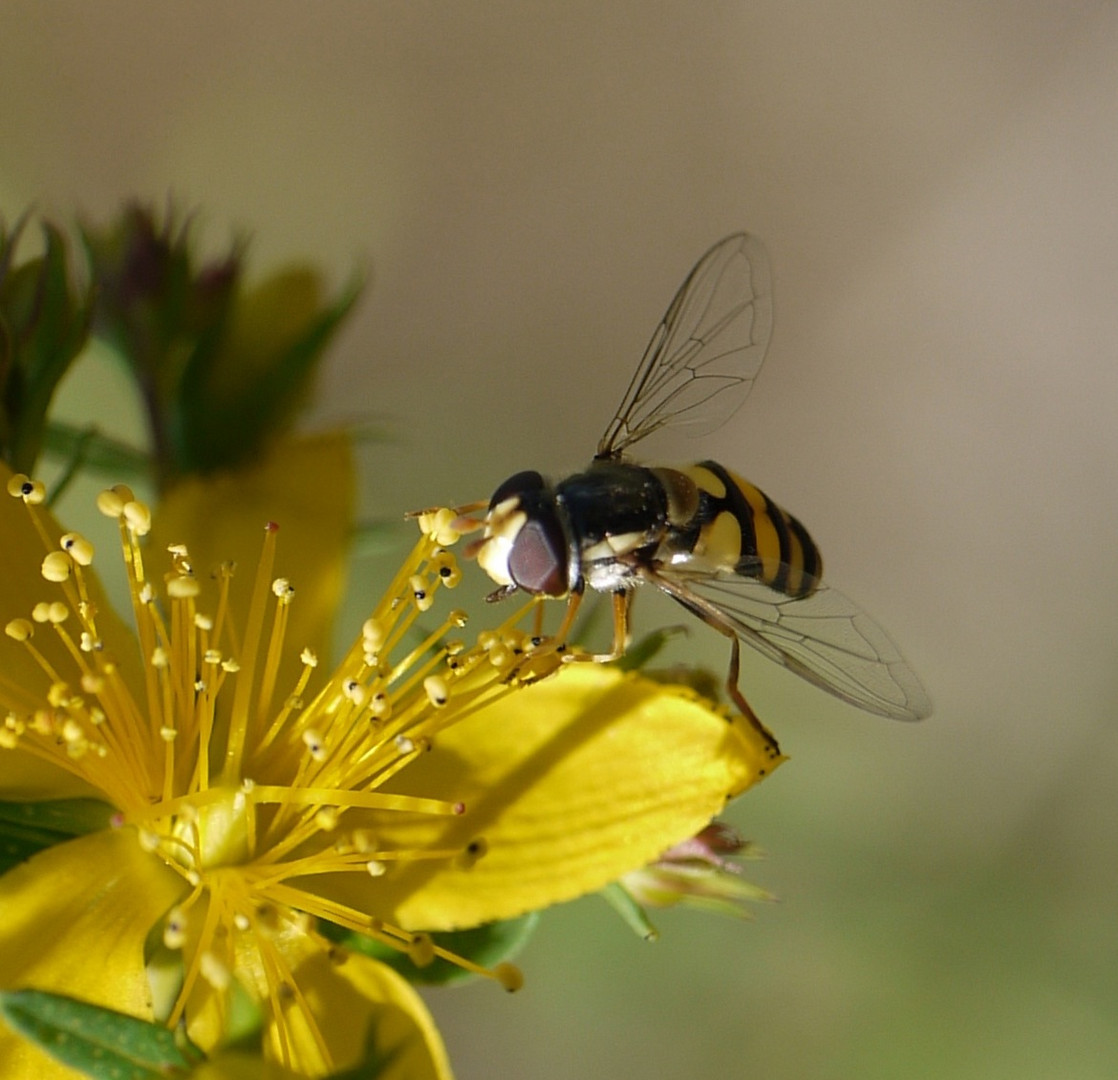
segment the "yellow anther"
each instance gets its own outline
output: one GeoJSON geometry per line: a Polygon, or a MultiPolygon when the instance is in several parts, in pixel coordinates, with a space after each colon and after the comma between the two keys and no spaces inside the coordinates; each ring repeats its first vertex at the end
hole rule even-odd
{"type": "Polygon", "coordinates": [[[435,960],[434,943],[429,934],[421,933],[416,935],[407,950],[407,956],[419,967],[427,966],[435,960]]]}
{"type": "Polygon", "coordinates": [[[134,500],[134,495],[131,489],[125,485],[118,484],[109,489],[101,490],[96,499],[96,504],[99,511],[105,516],[118,519],[122,516],[125,505],[134,500]]]}
{"type": "Polygon", "coordinates": [[[342,690],[343,694],[350,702],[359,707],[363,705],[367,699],[368,693],[365,687],[360,683],[353,679],[348,679],[343,683],[342,690]]]}
{"type": "Polygon", "coordinates": [[[67,533],[60,538],[60,545],[63,550],[70,554],[76,564],[86,567],[92,563],[94,554],[93,545],[84,537],[77,533],[67,533]]]}
{"type": "Polygon", "coordinates": [[[419,611],[423,612],[429,609],[432,605],[434,600],[428,588],[427,583],[421,575],[413,575],[409,580],[409,587],[412,591],[414,600],[419,611]]]}
{"type": "Polygon", "coordinates": [[[428,676],[424,681],[424,689],[431,704],[436,707],[445,706],[449,698],[449,693],[446,680],[439,676],[428,676]]]}
{"type": "Polygon", "coordinates": [[[12,497],[21,498],[27,505],[39,505],[46,499],[46,489],[42,482],[31,479],[24,474],[15,474],[9,479],[7,487],[8,492],[12,497]]]}
{"type": "Polygon", "coordinates": [[[34,629],[32,624],[28,619],[18,618],[10,621],[6,624],[5,631],[8,636],[17,641],[25,641],[33,637],[34,629]]]}
{"type": "Polygon", "coordinates": [[[48,554],[43,560],[41,572],[44,579],[53,583],[62,583],[69,579],[72,572],[73,564],[69,554],[62,551],[56,551],[48,554]]]}
{"type": "Polygon", "coordinates": [[[144,503],[133,499],[124,503],[122,510],[123,517],[130,531],[136,536],[145,536],[150,530],[152,521],[150,508],[144,503]]]}
{"type": "Polygon", "coordinates": [[[200,584],[196,578],[189,576],[171,576],[166,583],[167,596],[171,599],[185,599],[195,597],[200,594],[200,584]]]}
{"type": "Polygon", "coordinates": [[[173,950],[181,949],[186,942],[189,924],[186,913],[180,907],[174,907],[168,914],[165,922],[163,934],[163,942],[166,947],[173,950]]]}
{"type": "Polygon", "coordinates": [[[461,534],[451,526],[456,519],[455,512],[447,508],[440,509],[422,514],[418,520],[420,529],[440,546],[448,546],[456,544],[461,534]]]}
{"type": "Polygon", "coordinates": [[[432,570],[438,574],[440,580],[446,587],[453,588],[458,585],[461,579],[461,572],[453,555],[448,552],[442,552],[431,561],[432,570]]]}
{"type": "Polygon", "coordinates": [[[382,646],[387,636],[387,628],[382,620],[370,618],[364,622],[362,629],[363,648],[368,652],[376,653],[382,646]]]}
{"type": "Polygon", "coordinates": [[[311,728],[303,732],[302,739],[304,743],[311,755],[312,759],[318,762],[324,761],[327,755],[323,741],[320,735],[311,728]]]}
{"type": "Polygon", "coordinates": [[[98,493],[96,500],[96,505],[100,513],[107,517],[114,518],[119,518],[122,512],[124,501],[115,489],[105,489],[98,493]]]}
{"type": "Polygon", "coordinates": [[[524,980],[523,975],[520,969],[511,963],[503,962],[498,964],[493,968],[493,972],[501,986],[508,992],[515,992],[523,988],[524,980]]]}
{"type": "Polygon", "coordinates": [[[32,611],[32,618],[39,623],[50,623],[58,625],[66,621],[70,614],[70,609],[62,601],[49,602],[41,602],[36,604],[32,611]]]}

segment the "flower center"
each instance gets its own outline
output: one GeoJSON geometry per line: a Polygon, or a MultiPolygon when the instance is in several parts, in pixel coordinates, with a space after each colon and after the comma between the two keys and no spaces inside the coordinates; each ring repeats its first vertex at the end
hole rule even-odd
{"type": "Polygon", "coordinates": [[[272,579],[278,527],[267,525],[243,625],[237,625],[230,567],[221,567],[208,594],[182,545],[170,547],[171,565],[160,596],[146,569],[142,541],[151,528],[151,512],[123,486],[101,493],[99,509],[118,522],[140,657],[124,655],[119,635],[102,636],[94,582],[87,578],[94,547],[78,533],[52,540],[50,519],[41,511],[42,484],[14,476],[8,492],[24,503],[46,550],[40,573],[56,594],[6,627],[47,677],[46,699],[23,715],[9,714],[0,730],[0,747],[20,748],[52,761],[99,789],[118,809],[117,824],[136,827],[141,845],[183,880],[183,900],[166,916],[162,944],[181,960],[182,980],[161,1017],[171,1024],[204,1008],[198,995],[227,993],[234,978],[265,1002],[293,991],[300,948],[335,949],[315,928],[320,919],[406,951],[420,964],[440,955],[516,989],[521,976],[509,965],[483,969],[434,945],[428,935],[399,929],[332,898],[318,883],[346,873],[376,878],[414,860],[474,860],[484,854],[484,842],[458,850],[397,850],[377,843],[377,814],[457,815],[467,810],[458,800],[388,792],[386,784],[433,745],[442,731],[519,686],[555,671],[562,659],[552,650],[535,648],[519,627],[532,603],[471,643],[454,637],[467,622],[460,610],[434,617],[439,591],[457,585],[459,569],[448,547],[457,540],[449,510],[421,517],[421,537],[336,669],[313,687],[318,658],[304,648],[292,684],[281,685],[289,614],[296,593],[285,579],[272,579]]]}

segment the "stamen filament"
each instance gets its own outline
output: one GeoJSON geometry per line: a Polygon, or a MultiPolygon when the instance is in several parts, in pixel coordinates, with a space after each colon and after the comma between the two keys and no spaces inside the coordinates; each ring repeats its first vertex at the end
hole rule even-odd
{"type": "Polygon", "coordinates": [[[301,788],[267,785],[255,785],[250,792],[251,801],[262,804],[276,803],[294,806],[331,806],[400,811],[441,816],[454,816],[463,813],[462,804],[441,800],[370,791],[357,791],[333,788],[301,788]]]}
{"type": "Polygon", "coordinates": [[[248,722],[255,715],[249,706],[255,675],[257,658],[271,582],[275,555],[277,526],[270,522],[264,531],[264,544],[255,577],[244,639],[244,653],[240,661],[240,671],[234,693],[231,721],[222,777],[232,778],[240,775],[246,740],[256,737],[255,725],[248,722]]]}
{"type": "Polygon", "coordinates": [[[263,729],[270,708],[281,659],[283,646],[290,607],[290,595],[280,596],[277,604],[260,686],[255,723],[257,731],[263,729]]]}

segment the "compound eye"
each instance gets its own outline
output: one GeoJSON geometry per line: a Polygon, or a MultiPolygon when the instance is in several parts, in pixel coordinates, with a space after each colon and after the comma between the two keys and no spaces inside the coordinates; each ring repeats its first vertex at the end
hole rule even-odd
{"type": "Polygon", "coordinates": [[[489,509],[491,510],[509,498],[519,498],[526,494],[541,491],[545,485],[542,475],[536,471],[528,470],[516,474],[504,481],[497,489],[490,500],[489,509]]]}
{"type": "Polygon", "coordinates": [[[557,519],[553,517],[528,519],[514,538],[508,561],[509,574],[515,584],[529,593],[559,597],[567,594],[567,554],[565,537],[557,519]]]}

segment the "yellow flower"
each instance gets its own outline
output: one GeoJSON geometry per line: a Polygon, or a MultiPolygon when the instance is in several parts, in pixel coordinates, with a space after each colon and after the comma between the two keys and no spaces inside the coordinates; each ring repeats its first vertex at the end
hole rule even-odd
{"type": "MultiPolygon", "coordinates": [[[[332,674],[290,632],[303,595],[273,569],[284,530],[267,525],[252,573],[197,562],[193,545],[146,546],[152,513],[124,487],[102,493],[98,507],[118,522],[136,635],[110,611],[91,567],[94,548],[84,537],[62,531],[41,505],[42,487],[25,477],[3,475],[12,498],[0,500],[0,617],[9,637],[0,652],[0,788],[7,799],[95,794],[116,808],[113,827],[48,848],[0,878],[0,988],[27,987],[59,992],[185,1029],[206,1053],[219,1048],[247,1002],[263,1019],[265,1055],[299,1075],[316,1076],[353,1065],[373,1048],[391,1078],[450,1076],[439,1034],[411,985],[383,964],[334,946],[318,928],[321,919],[393,946],[422,964],[441,955],[515,990],[521,975],[510,964],[484,970],[437,947],[428,932],[481,925],[602,888],[703,827],[720,806],[774,767],[753,730],[686,691],[586,664],[562,665],[555,651],[518,629],[527,609],[470,638],[463,614],[442,601],[459,576],[449,512],[421,518],[421,537],[332,674]]],[[[253,500],[242,485],[216,482],[169,495],[168,515],[201,544],[211,543],[253,500]]],[[[313,467],[280,456],[247,486],[320,485],[333,443],[312,449],[313,467]]],[[[0,1075],[13,1078],[50,1075],[40,1050],[0,1031],[0,1075]]],[[[328,567],[313,591],[328,594],[340,581],[328,567]]],[[[308,596],[318,624],[330,613],[308,596]]]]}

